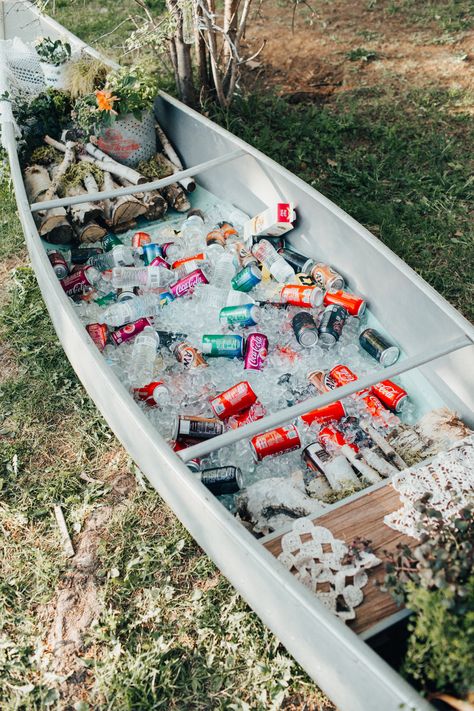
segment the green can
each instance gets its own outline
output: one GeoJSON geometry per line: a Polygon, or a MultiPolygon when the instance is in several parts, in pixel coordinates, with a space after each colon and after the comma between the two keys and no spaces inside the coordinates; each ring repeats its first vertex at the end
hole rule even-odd
{"type": "Polygon", "coordinates": [[[252,264],[247,266],[236,274],[231,280],[231,284],[234,290],[245,292],[248,292],[262,280],[262,274],[259,268],[252,264]]]}
{"type": "Polygon", "coordinates": [[[112,233],[108,233],[103,237],[102,242],[102,246],[105,252],[109,252],[115,247],[124,244],[116,235],[112,233]]]}
{"type": "Polygon", "coordinates": [[[202,352],[209,356],[235,358],[242,358],[244,349],[244,340],[242,336],[234,335],[209,334],[202,337],[202,352]]]}
{"type": "Polygon", "coordinates": [[[246,327],[256,325],[259,319],[260,311],[259,307],[254,304],[251,303],[247,304],[225,307],[221,309],[219,317],[222,323],[230,327],[246,327]]]}

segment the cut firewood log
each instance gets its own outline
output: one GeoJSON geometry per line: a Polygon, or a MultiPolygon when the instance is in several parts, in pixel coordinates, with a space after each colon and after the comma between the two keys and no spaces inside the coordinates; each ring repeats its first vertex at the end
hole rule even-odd
{"type": "Polygon", "coordinates": [[[76,239],[80,244],[94,243],[102,239],[107,233],[107,229],[93,220],[88,222],[83,224],[77,223],[73,223],[73,227],[76,239]]]}
{"type": "MultiPolygon", "coordinates": [[[[66,244],[70,242],[73,236],[73,230],[67,218],[66,212],[64,208],[59,207],[53,209],[42,211],[33,212],[34,219],[38,229],[39,235],[48,242],[59,244],[66,244]]],[[[24,173],[25,186],[28,198],[30,203],[43,202],[47,199],[52,199],[47,195],[51,184],[51,179],[47,170],[44,166],[34,165],[27,168],[24,173]]],[[[53,193],[52,198],[56,197],[53,193]]]]}
{"type": "Polygon", "coordinates": [[[161,189],[161,192],[170,207],[178,212],[186,212],[192,207],[182,187],[176,183],[174,183],[161,189]]]}
{"type": "MultiPolygon", "coordinates": [[[[134,226],[138,217],[145,215],[146,211],[145,205],[133,195],[120,196],[112,200],[107,200],[105,204],[105,216],[112,229],[116,232],[122,232],[134,226]],[[124,230],[124,225],[128,226],[124,230]]],[[[109,191],[116,189],[119,187],[114,181],[110,173],[105,172],[103,186],[104,190],[109,191]]]]}
{"type": "MultiPolygon", "coordinates": [[[[173,172],[183,171],[184,167],[180,159],[171,143],[161,127],[157,123],[155,128],[164,153],[173,167],[173,172]]],[[[195,191],[196,185],[195,180],[191,177],[180,179],[179,183],[183,188],[189,192],[195,191]]]]}
{"type": "MultiPolygon", "coordinates": [[[[149,221],[153,221],[162,218],[168,209],[168,205],[165,199],[157,189],[152,191],[147,191],[143,193],[135,193],[135,197],[143,203],[146,208],[146,212],[143,216],[149,221]]],[[[127,187],[132,184],[124,178],[118,178],[118,181],[122,186],[127,187]]]]}
{"type": "Polygon", "coordinates": [[[85,145],[85,150],[94,160],[94,164],[115,176],[125,178],[135,185],[146,183],[147,179],[142,175],[133,169],[123,165],[113,159],[92,143],[90,142],[85,145]]]}

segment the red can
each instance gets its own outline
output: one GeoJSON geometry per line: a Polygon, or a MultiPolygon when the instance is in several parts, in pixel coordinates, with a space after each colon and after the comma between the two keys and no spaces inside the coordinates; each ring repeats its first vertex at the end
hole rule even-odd
{"type": "Polygon", "coordinates": [[[169,391],[162,381],[154,381],[140,388],[134,388],[134,394],[136,398],[144,402],[151,407],[162,404],[168,400],[169,395],[169,391]]]}
{"type": "Polygon", "coordinates": [[[204,273],[201,269],[196,269],[189,274],[170,285],[169,290],[173,295],[176,298],[184,296],[192,292],[197,284],[207,284],[209,283],[204,273]]]}
{"type": "Polygon", "coordinates": [[[111,338],[117,346],[133,338],[143,331],[145,327],[152,325],[147,318],[141,318],[134,322],[128,324],[116,330],[111,334],[111,338]]]}
{"type": "Polygon", "coordinates": [[[365,404],[368,410],[373,417],[385,417],[387,410],[378,398],[368,390],[363,390],[358,393],[358,395],[362,400],[365,404]]]}
{"type": "Polygon", "coordinates": [[[171,268],[169,263],[164,259],[161,256],[157,255],[158,256],[154,257],[149,266],[160,266],[164,268],[169,269],[171,268]]]}
{"type": "Polygon", "coordinates": [[[301,416],[301,419],[305,424],[310,425],[314,422],[325,423],[341,419],[347,415],[343,404],[340,400],[323,407],[315,409],[301,416]]]}
{"type": "Polygon", "coordinates": [[[106,345],[107,345],[109,332],[107,327],[105,324],[97,323],[87,324],[86,329],[92,339],[99,350],[103,351],[106,345]]]}
{"type": "Polygon", "coordinates": [[[268,339],[265,334],[259,333],[251,333],[246,340],[244,363],[244,370],[262,370],[263,366],[268,354],[268,339]]]}
{"type": "Polygon", "coordinates": [[[395,383],[389,380],[385,380],[371,387],[372,391],[383,404],[391,410],[398,412],[401,410],[407,399],[408,395],[406,391],[395,383]]]}
{"type": "Polygon", "coordinates": [[[318,286],[306,286],[299,284],[290,284],[282,288],[280,292],[280,297],[283,302],[294,306],[312,308],[321,305],[323,301],[323,290],[318,286]]]}
{"type": "Polygon", "coordinates": [[[256,402],[257,397],[250,385],[247,381],[241,381],[211,400],[210,404],[215,414],[219,419],[224,420],[242,411],[247,409],[256,402]]]}
{"type": "Polygon", "coordinates": [[[324,304],[327,305],[335,304],[344,307],[351,316],[362,317],[366,309],[366,302],[362,298],[339,289],[338,291],[327,291],[324,295],[324,304]]]}
{"type": "Polygon", "coordinates": [[[341,431],[334,427],[329,425],[321,429],[319,433],[319,439],[322,445],[326,448],[329,443],[329,445],[341,447],[346,445],[353,449],[357,453],[359,448],[353,443],[349,443],[341,431]]]}
{"type": "Polygon", "coordinates": [[[236,429],[247,424],[257,421],[267,415],[266,410],[261,403],[257,400],[254,405],[240,413],[230,418],[227,424],[233,429],[236,429]]]}
{"type": "Polygon", "coordinates": [[[357,376],[346,365],[338,364],[331,369],[325,376],[325,382],[329,391],[337,387],[341,387],[357,380],[357,376]]]}
{"type": "Polygon", "coordinates": [[[75,271],[71,272],[70,274],[60,281],[61,285],[68,296],[77,296],[86,291],[88,291],[93,284],[98,273],[96,269],[90,265],[82,267],[78,265],[80,267],[75,271]],[[88,273],[90,272],[91,279],[88,273]]]}
{"type": "Polygon", "coordinates": [[[277,428],[268,432],[263,433],[253,437],[250,443],[254,457],[258,462],[268,456],[281,454],[301,448],[301,442],[298,430],[294,425],[290,425],[277,428]]]}
{"type": "Polygon", "coordinates": [[[150,244],[152,240],[151,236],[147,233],[142,231],[138,231],[133,235],[131,243],[133,248],[137,248],[142,246],[146,244],[150,244]]]}

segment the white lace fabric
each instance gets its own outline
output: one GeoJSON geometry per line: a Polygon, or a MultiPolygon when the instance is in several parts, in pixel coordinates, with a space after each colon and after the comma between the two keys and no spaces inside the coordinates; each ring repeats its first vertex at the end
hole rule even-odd
{"type": "Polygon", "coordinates": [[[292,530],[281,538],[282,551],[277,559],[301,582],[312,590],[326,607],[343,621],[355,619],[356,614],[354,609],[362,603],[364,598],[362,590],[369,581],[365,570],[379,565],[381,561],[373,554],[364,551],[360,552],[360,559],[344,565],[343,561],[349,550],[344,541],[335,538],[327,528],[315,525],[309,518],[301,518],[294,522],[292,530]]]}
{"type": "Polygon", "coordinates": [[[428,492],[431,496],[428,506],[439,511],[447,524],[465,506],[474,501],[474,435],[470,435],[436,456],[430,463],[408,469],[393,477],[391,484],[399,492],[402,508],[384,517],[384,523],[394,529],[419,540],[423,531],[421,522],[422,518],[414,505],[428,492]]]}

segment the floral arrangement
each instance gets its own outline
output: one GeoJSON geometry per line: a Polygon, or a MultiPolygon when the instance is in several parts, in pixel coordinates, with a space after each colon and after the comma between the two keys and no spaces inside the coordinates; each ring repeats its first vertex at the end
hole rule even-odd
{"type": "Polygon", "coordinates": [[[68,62],[71,57],[71,47],[69,43],[61,41],[60,39],[54,40],[49,37],[43,37],[38,40],[35,45],[36,51],[42,62],[56,66],[60,66],[68,62]]]}
{"type": "Polygon", "coordinates": [[[132,114],[138,119],[141,119],[143,112],[151,109],[158,89],[158,81],[156,75],[150,74],[141,66],[117,69],[109,75],[103,87],[88,95],[81,97],[76,101],[73,114],[76,125],[88,134],[97,133],[113,124],[117,117],[132,114]]]}

